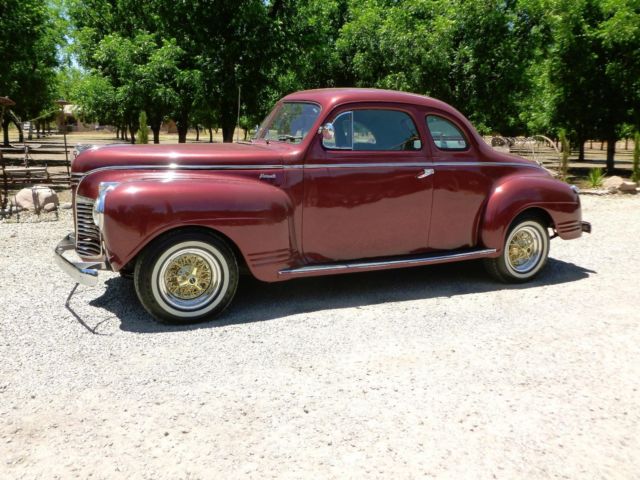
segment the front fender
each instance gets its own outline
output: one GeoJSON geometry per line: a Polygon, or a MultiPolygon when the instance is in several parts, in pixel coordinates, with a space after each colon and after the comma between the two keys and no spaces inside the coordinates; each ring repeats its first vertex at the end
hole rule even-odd
{"type": "Polygon", "coordinates": [[[214,229],[227,237],[237,246],[253,274],[259,279],[268,279],[274,275],[270,272],[287,267],[290,259],[297,252],[291,222],[292,216],[292,204],[286,193],[280,188],[252,179],[214,174],[206,178],[201,177],[157,180],[139,180],[127,181],[118,185],[106,195],[104,210],[103,237],[109,261],[116,272],[128,263],[151,241],[167,231],[183,227],[194,226],[214,229]]]}
{"type": "Polygon", "coordinates": [[[581,210],[579,196],[565,183],[548,176],[510,176],[494,186],[488,197],[479,234],[481,244],[488,248],[495,248],[498,252],[502,251],[504,241],[508,228],[516,217],[528,209],[540,209],[547,213],[552,221],[553,227],[563,239],[578,238],[581,234],[581,210]]]}

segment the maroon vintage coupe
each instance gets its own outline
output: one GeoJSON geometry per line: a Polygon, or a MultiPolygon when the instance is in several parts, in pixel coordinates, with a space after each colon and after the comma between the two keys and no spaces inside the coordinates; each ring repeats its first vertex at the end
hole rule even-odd
{"type": "Polygon", "coordinates": [[[221,313],[231,302],[243,269],[262,281],[272,282],[302,277],[416,266],[483,258],[490,274],[504,282],[524,282],[539,273],[548,258],[550,235],[572,240],[591,228],[582,218],[578,190],[556,179],[534,162],[493,151],[459,112],[439,100],[407,93],[368,89],[324,89],[294,93],[281,100],[258,129],[253,140],[247,143],[88,147],[79,153],[73,163],[75,230],[56,247],[58,264],[77,282],[94,286],[100,268],[132,275],[141,304],[160,322],[197,322],[221,313]],[[62,254],[74,249],[82,261],[71,261],[62,254]]]}

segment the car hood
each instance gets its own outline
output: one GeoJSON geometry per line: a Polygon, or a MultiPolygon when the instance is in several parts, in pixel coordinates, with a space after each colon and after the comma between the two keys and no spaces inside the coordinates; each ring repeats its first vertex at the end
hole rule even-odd
{"type": "Polygon", "coordinates": [[[79,153],[72,163],[72,172],[77,173],[83,173],[100,168],[115,166],[132,167],[143,166],[147,168],[152,166],[165,167],[170,165],[178,168],[182,166],[209,166],[224,165],[241,167],[245,165],[249,167],[253,165],[281,165],[286,157],[297,153],[289,145],[281,143],[221,143],[219,144],[182,144],[160,145],[135,145],[119,144],[100,146],[93,146],[85,149],[78,147],[79,153]]]}

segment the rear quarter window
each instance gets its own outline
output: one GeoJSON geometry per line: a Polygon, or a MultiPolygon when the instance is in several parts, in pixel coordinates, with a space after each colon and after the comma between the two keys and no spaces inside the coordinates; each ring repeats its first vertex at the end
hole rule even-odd
{"type": "Polygon", "coordinates": [[[440,116],[434,115],[426,115],[426,121],[429,132],[437,148],[447,151],[459,151],[468,149],[468,141],[460,129],[452,122],[440,116]]]}

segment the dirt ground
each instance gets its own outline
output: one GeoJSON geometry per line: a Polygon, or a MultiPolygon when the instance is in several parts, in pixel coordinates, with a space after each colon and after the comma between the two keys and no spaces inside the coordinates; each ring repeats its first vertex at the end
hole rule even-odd
{"type": "Polygon", "coordinates": [[[14,479],[387,478],[505,478],[634,479],[640,471],[640,352],[639,278],[640,196],[583,197],[584,217],[593,223],[594,233],[573,241],[552,240],[550,263],[539,279],[522,286],[494,284],[476,262],[265,284],[244,277],[234,304],[220,321],[185,328],[156,325],[138,304],[130,280],[106,273],[97,288],[75,287],[53,263],[53,247],[72,227],[71,214],[63,210],[59,222],[0,223],[0,478],[14,479]]]}

